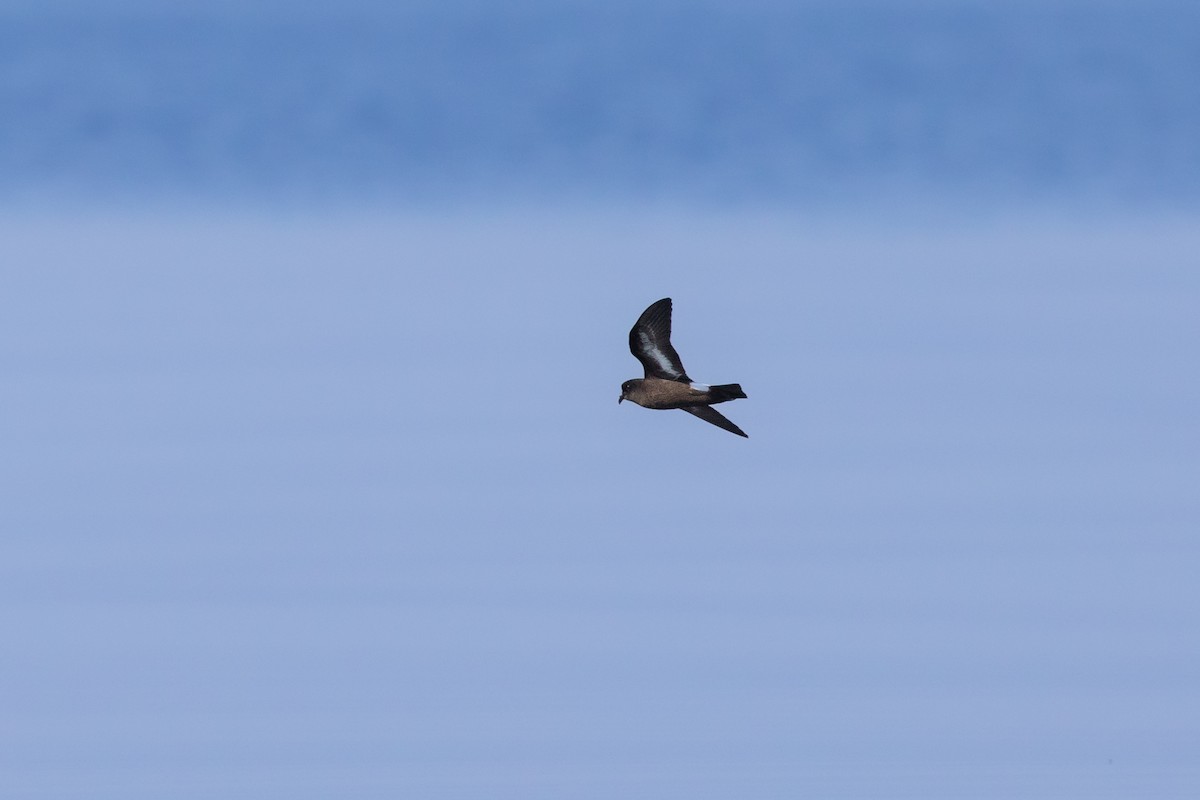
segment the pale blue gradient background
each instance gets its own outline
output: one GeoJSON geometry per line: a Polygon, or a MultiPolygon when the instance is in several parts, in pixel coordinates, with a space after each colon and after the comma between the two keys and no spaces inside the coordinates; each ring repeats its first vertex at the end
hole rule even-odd
{"type": "Polygon", "coordinates": [[[1194,797],[1200,789],[1200,377],[1200,225],[1200,13],[1189,4],[587,4],[408,6],[174,6],[60,3],[0,6],[0,636],[0,796],[7,798],[829,798],[1194,797]],[[683,415],[616,406],[620,381],[638,374],[625,334],[642,307],[667,294],[676,299],[675,342],[698,381],[740,381],[751,397],[726,407],[748,441],[683,415]]]}

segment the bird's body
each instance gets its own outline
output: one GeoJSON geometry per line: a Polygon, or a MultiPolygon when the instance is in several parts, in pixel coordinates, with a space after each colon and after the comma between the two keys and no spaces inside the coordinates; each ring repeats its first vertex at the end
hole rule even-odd
{"type": "Polygon", "coordinates": [[[630,331],[629,339],[631,352],[644,366],[645,378],[624,381],[619,402],[627,399],[646,408],[657,409],[680,409],[740,436],[747,436],[740,428],[711,407],[715,404],[746,397],[739,384],[709,385],[694,382],[687,376],[680,359],[670,342],[672,302],[670,298],[663,298],[646,309],[630,331]]]}
{"type": "Polygon", "coordinates": [[[699,404],[712,404],[745,396],[736,384],[716,387],[687,382],[650,377],[649,378],[628,380],[622,387],[624,398],[644,407],[654,409],[678,409],[699,404]],[[722,394],[721,389],[727,389],[732,395],[715,399],[722,394]]]}

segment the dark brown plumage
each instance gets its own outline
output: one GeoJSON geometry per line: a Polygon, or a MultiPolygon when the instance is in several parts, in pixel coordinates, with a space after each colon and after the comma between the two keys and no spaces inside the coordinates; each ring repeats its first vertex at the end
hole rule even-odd
{"type": "Polygon", "coordinates": [[[730,384],[710,386],[693,382],[687,375],[679,356],[670,342],[672,302],[670,298],[664,298],[649,306],[642,314],[629,333],[630,352],[643,364],[645,375],[644,379],[633,379],[623,382],[619,403],[627,399],[646,408],[657,409],[681,409],[717,426],[743,437],[748,437],[739,427],[710,406],[714,404],[747,397],[738,384],[730,384]]]}

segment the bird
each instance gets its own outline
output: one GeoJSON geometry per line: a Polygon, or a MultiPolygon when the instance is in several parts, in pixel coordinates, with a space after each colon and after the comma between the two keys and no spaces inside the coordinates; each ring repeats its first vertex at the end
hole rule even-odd
{"type": "Polygon", "coordinates": [[[749,438],[740,428],[711,406],[715,404],[748,397],[739,384],[708,385],[695,382],[687,375],[680,358],[670,341],[671,329],[672,301],[669,297],[658,300],[645,309],[629,332],[629,345],[632,353],[644,367],[645,377],[641,379],[629,379],[622,384],[618,404],[626,399],[648,409],[680,409],[736,435],[749,438]]]}

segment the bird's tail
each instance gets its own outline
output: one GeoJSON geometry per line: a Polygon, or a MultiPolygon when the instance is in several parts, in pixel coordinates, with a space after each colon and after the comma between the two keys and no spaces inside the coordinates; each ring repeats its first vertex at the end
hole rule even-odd
{"type": "Polygon", "coordinates": [[[718,403],[747,397],[739,384],[727,384],[723,385],[714,385],[709,388],[708,393],[712,403],[718,403]]]}

